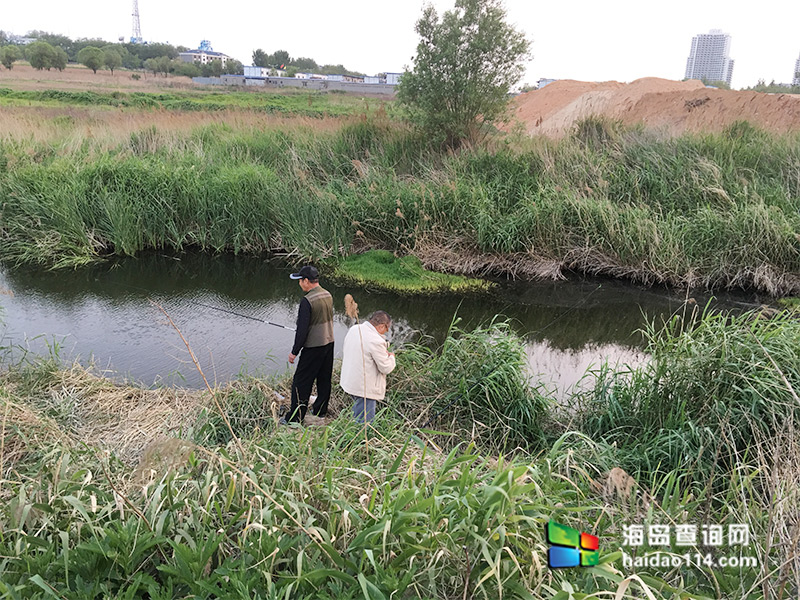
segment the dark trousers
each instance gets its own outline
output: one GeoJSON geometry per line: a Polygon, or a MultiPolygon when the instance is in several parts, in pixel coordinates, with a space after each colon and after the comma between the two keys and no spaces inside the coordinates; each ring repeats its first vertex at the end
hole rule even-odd
{"type": "Polygon", "coordinates": [[[319,347],[304,347],[301,352],[292,384],[291,405],[287,421],[302,422],[306,413],[313,384],[316,379],[318,395],[312,409],[313,415],[322,417],[326,415],[331,393],[331,382],[334,353],[334,343],[319,347]]]}

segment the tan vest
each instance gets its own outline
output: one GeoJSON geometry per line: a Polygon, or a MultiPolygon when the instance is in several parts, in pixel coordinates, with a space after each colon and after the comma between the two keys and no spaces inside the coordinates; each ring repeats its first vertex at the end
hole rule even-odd
{"type": "Polygon", "coordinates": [[[311,305],[311,317],[308,334],[305,342],[304,347],[317,347],[324,346],[334,341],[333,326],[333,304],[331,294],[320,286],[318,286],[307,293],[305,297],[311,305]]]}

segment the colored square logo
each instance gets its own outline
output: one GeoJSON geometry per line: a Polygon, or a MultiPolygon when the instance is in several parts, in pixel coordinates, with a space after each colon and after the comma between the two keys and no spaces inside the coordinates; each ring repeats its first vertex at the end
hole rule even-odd
{"type": "Polygon", "coordinates": [[[568,568],[581,566],[586,567],[599,565],[599,538],[566,526],[550,520],[546,526],[546,538],[549,545],[548,552],[548,565],[552,568],[568,568]]]}

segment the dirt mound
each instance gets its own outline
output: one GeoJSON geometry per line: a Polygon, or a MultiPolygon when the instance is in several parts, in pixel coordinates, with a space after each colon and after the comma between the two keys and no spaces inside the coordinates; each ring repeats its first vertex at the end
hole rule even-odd
{"type": "Polygon", "coordinates": [[[656,78],[643,78],[628,84],[613,82],[592,83],[569,80],[559,80],[541,89],[522,94],[515,99],[514,114],[529,134],[561,137],[571,129],[575,122],[590,116],[603,116],[630,124],[644,123],[648,127],[663,129],[674,136],[687,131],[720,131],[735,121],[746,120],[759,127],[776,132],[800,130],[800,96],[787,94],[768,94],[745,91],[735,91],[707,88],[698,80],[680,82],[656,78]]]}

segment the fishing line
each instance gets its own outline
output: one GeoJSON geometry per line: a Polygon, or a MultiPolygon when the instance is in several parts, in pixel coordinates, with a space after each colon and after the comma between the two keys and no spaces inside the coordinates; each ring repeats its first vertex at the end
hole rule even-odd
{"type": "MultiPolygon", "coordinates": [[[[244,318],[253,320],[291,331],[296,331],[296,328],[284,325],[234,311],[211,305],[205,304],[194,300],[183,298],[184,302],[206,308],[223,312],[244,318]]],[[[124,287],[144,292],[149,295],[153,292],[150,290],[129,284],[111,281],[107,281],[103,283],[109,283],[113,285],[124,287]]]]}
{"type": "Polygon", "coordinates": [[[186,302],[207,308],[219,311],[238,316],[271,325],[292,331],[296,331],[296,328],[291,327],[269,321],[241,313],[233,311],[187,299],[186,302]]]}

